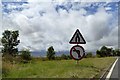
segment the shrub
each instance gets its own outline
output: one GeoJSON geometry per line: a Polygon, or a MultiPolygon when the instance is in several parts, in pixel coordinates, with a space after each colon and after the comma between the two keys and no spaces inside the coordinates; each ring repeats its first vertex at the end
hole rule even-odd
{"type": "Polygon", "coordinates": [[[63,59],[67,60],[68,58],[68,56],[64,54],[62,54],[61,57],[61,59],[63,59]]]}
{"type": "Polygon", "coordinates": [[[26,63],[26,62],[31,60],[31,58],[32,60],[31,55],[29,50],[22,50],[20,55],[22,59],[22,61],[26,63]]]}
{"type": "Polygon", "coordinates": [[[13,55],[8,54],[4,55],[3,60],[3,61],[7,62],[11,62],[12,63],[13,62],[15,57],[11,56],[13,55]]]}
{"type": "Polygon", "coordinates": [[[98,54],[96,54],[96,57],[100,58],[101,56],[98,54]]]}
{"type": "Polygon", "coordinates": [[[67,55],[68,59],[72,59],[73,58],[69,55],[67,55]]]}
{"type": "Polygon", "coordinates": [[[41,57],[42,62],[43,61],[47,61],[49,59],[45,57],[41,57]]]}
{"type": "Polygon", "coordinates": [[[61,57],[60,56],[56,56],[55,59],[56,60],[61,60],[61,57]]]}
{"type": "Polygon", "coordinates": [[[87,53],[85,57],[88,58],[94,57],[93,56],[92,52],[88,52],[90,53],[87,53]]]}

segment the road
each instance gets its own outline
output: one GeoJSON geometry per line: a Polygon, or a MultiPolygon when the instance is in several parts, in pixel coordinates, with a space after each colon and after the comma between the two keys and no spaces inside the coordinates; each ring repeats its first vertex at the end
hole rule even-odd
{"type": "Polygon", "coordinates": [[[110,77],[110,80],[114,80],[112,79],[116,80],[120,80],[120,58],[118,58],[118,62],[117,60],[116,64],[113,69],[112,73],[110,77]]]}

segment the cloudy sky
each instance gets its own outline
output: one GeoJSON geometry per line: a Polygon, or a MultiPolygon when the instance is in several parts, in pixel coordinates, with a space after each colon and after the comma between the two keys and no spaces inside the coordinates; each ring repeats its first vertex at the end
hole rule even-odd
{"type": "MultiPolygon", "coordinates": [[[[104,45],[110,47],[117,48],[118,44],[118,3],[111,0],[109,0],[106,2],[94,2],[88,1],[90,2],[71,0],[67,1],[61,0],[62,1],[51,0],[47,1],[33,0],[15,0],[8,0],[3,0],[2,5],[2,29],[0,30],[1,34],[5,29],[12,30],[19,30],[19,36],[20,42],[19,47],[18,45],[19,50],[26,48],[31,50],[32,51],[36,51],[45,50],[49,47],[52,46],[54,47],[56,51],[66,50],[70,50],[70,48],[75,44],[69,44],[69,42],[76,29],[79,29],[83,36],[86,41],[86,44],[82,44],[82,45],[86,51],[93,51],[93,52],[98,49],[102,46],[104,45]]],[[[0,35],[1,38],[3,36],[1,35],[0,35]]]]}

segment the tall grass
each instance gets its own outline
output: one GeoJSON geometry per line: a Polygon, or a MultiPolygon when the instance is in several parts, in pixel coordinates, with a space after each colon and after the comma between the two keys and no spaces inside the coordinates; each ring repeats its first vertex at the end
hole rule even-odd
{"type": "Polygon", "coordinates": [[[85,58],[81,60],[80,60],[78,64],[77,65],[75,60],[57,60],[47,61],[35,60],[30,63],[25,64],[21,63],[12,65],[7,63],[6,62],[3,66],[3,68],[8,68],[9,72],[8,74],[3,77],[12,78],[92,78],[96,76],[97,75],[101,75],[100,73],[106,69],[109,65],[115,61],[115,58],[109,57],[105,58],[85,58]]]}

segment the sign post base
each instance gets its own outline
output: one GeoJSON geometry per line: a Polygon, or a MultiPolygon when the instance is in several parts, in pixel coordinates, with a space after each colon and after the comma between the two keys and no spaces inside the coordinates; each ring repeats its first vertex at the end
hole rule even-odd
{"type": "Polygon", "coordinates": [[[76,60],[76,64],[78,65],[79,61],[80,60],[76,60]]]}

